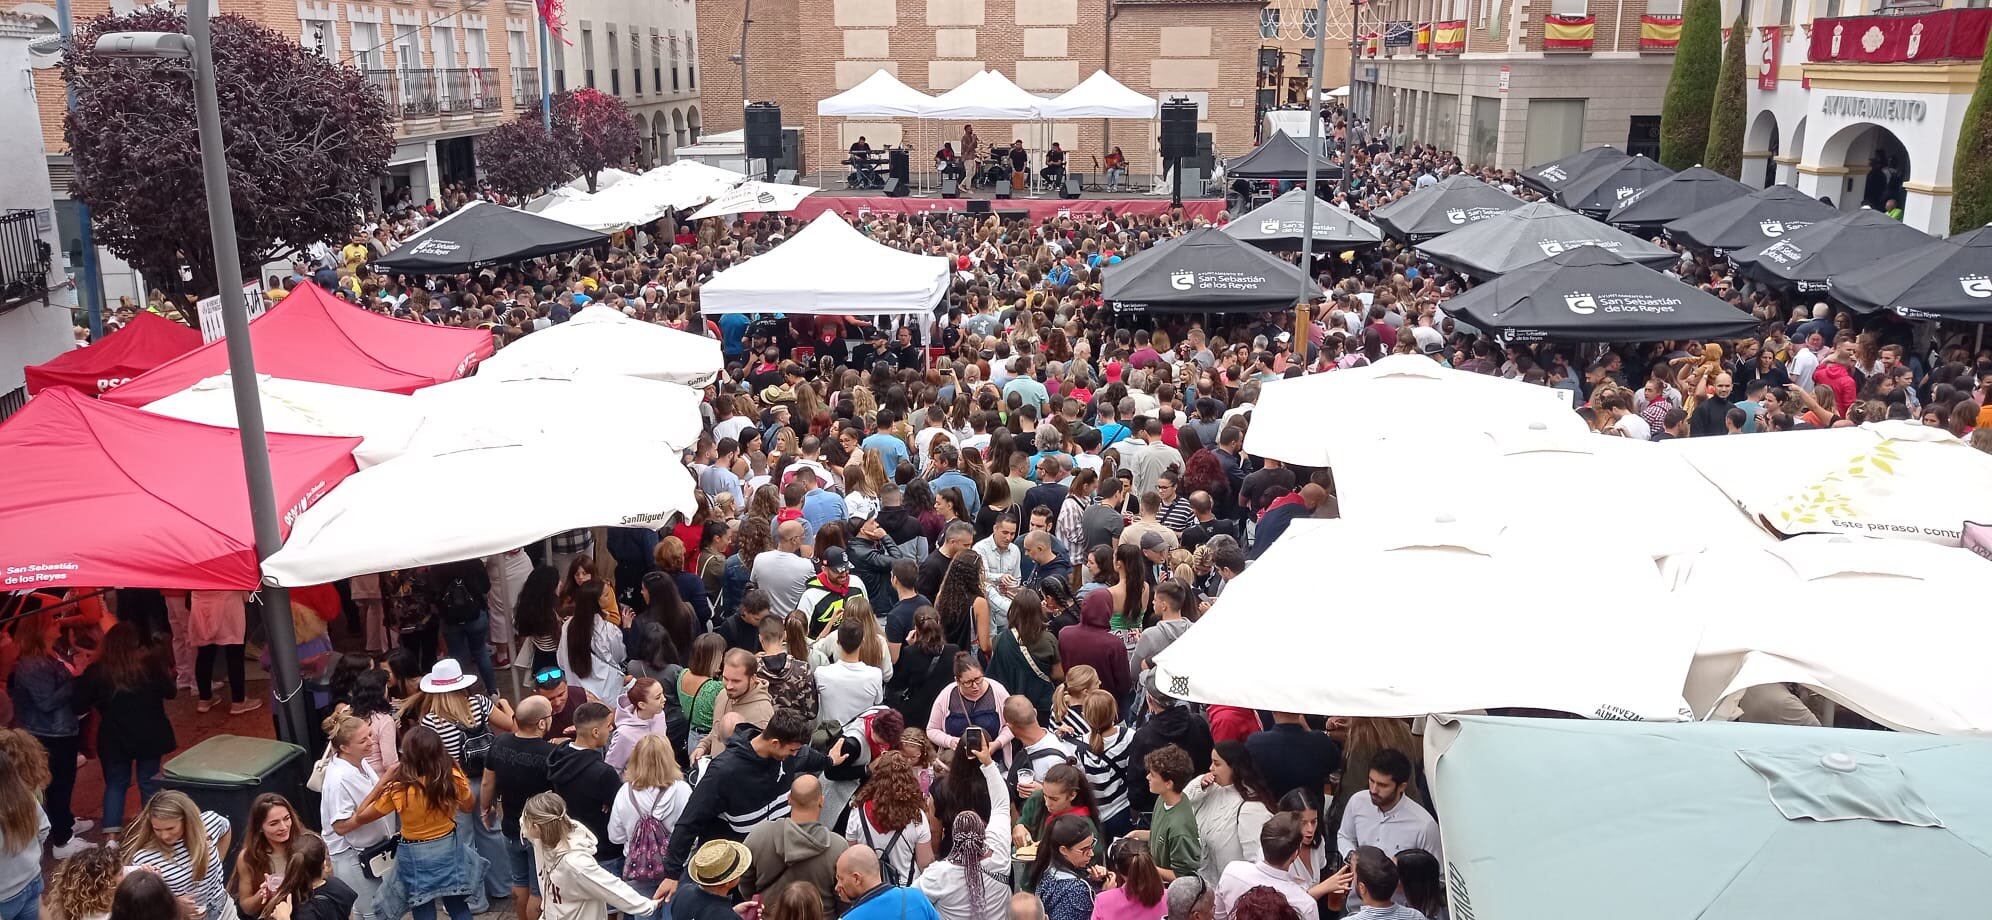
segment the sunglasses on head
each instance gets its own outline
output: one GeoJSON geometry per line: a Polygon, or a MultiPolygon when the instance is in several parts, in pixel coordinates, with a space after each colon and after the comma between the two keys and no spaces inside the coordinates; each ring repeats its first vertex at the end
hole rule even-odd
{"type": "Polygon", "coordinates": [[[560,682],[564,677],[564,671],[559,668],[548,668],[534,674],[533,679],[536,684],[543,686],[560,682]]]}

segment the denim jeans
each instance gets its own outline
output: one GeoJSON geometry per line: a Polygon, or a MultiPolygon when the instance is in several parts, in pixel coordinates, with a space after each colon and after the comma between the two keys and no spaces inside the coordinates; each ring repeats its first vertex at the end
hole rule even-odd
{"type": "MultiPolygon", "coordinates": [[[[438,899],[444,906],[450,920],[473,920],[473,915],[469,908],[466,897],[461,896],[444,896],[438,899]]],[[[411,906],[411,913],[414,920],[437,920],[436,899],[411,906]]]]}
{"type": "Polygon", "coordinates": [[[507,839],[505,843],[509,860],[511,887],[515,889],[525,889],[535,896],[542,894],[536,871],[536,862],[532,844],[524,839],[507,839]]]}
{"type": "Polygon", "coordinates": [[[358,849],[348,849],[331,856],[334,876],[352,888],[358,897],[353,910],[353,917],[359,920],[376,920],[373,906],[380,882],[367,877],[361,866],[358,849]]]}
{"type": "Polygon", "coordinates": [[[480,613],[475,619],[461,626],[453,625],[446,621],[442,623],[443,634],[450,656],[466,667],[474,665],[477,674],[483,682],[483,691],[488,694],[498,693],[490,645],[489,613],[480,613]]]}
{"type": "Polygon", "coordinates": [[[103,812],[102,826],[106,833],[116,832],[123,825],[125,816],[126,794],[134,777],[133,763],[137,765],[135,775],[142,803],[150,799],[159,789],[158,781],[161,765],[159,757],[134,760],[101,760],[104,779],[103,812]]]}
{"type": "Polygon", "coordinates": [[[44,887],[43,879],[37,875],[16,894],[0,902],[0,920],[40,920],[40,902],[44,887]]]}
{"type": "Polygon", "coordinates": [[[72,800],[77,770],[77,757],[80,747],[80,735],[50,736],[34,735],[47,753],[51,779],[44,792],[43,806],[51,827],[48,842],[51,846],[62,846],[71,840],[74,818],[72,800]]]}

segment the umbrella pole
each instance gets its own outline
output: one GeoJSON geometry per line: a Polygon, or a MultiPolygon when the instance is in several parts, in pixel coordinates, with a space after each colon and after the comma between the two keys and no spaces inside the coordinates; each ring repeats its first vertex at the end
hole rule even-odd
{"type": "Polygon", "coordinates": [[[1315,189],[1321,137],[1320,96],[1324,71],[1325,37],[1329,0],[1320,0],[1313,53],[1308,104],[1309,143],[1306,151],[1307,159],[1300,264],[1302,279],[1295,332],[1296,344],[1304,363],[1306,343],[1300,326],[1306,322],[1307,308],[1319,291],[1318,282],[1314,279],[1312,261],[1317,197],[1315,189]]]}

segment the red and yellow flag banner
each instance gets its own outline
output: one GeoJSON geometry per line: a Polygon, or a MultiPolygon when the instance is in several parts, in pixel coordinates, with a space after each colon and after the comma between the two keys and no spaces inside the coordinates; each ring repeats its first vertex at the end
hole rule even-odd
{"type": "Polygon", "coordinates": [[[1414,43],[1415,52],[1424,53],[1431,51],[1433,33],[1433,24],[1429,22],[1417,23],[1415,30],[1414,43]]]}
{"type": "Polygon", "coordinates": [[[1579,16],[1568,16],[1550,15],[1545,18],[1544,49],[1560,51],[1589,51],[1593,49],[1596,29],[1596,17],[1591,15],[1579,16]]]}
{"type": "Polygon", "coordinates": [[[1433,24],[1432,33],[1432,52],[1439,54],[1460,54],[1465,50],[1466,40],[1466,20],[1439,21],[1433,24]]]}
{"type": "Polygon", "coordinates": [[[1682,17],[1677,16],[1642,15],[1640,23],[1640,51],[1674,51],[1678,45],[1681,32],[1682,17]]]}

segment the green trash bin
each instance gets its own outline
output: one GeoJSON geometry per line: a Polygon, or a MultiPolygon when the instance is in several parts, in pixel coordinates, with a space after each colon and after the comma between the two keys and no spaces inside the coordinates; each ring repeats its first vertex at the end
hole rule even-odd
{"type": "MultiPolygon", "coordinates": [[[[172,757],[163,763],[159,787],[187,793],[202,810],[216,812],[227,818],[233,830],[229,860],[244,837],[253,800],[265,793],[282,794],[301,810],[308,807],[303,801],[309,761],[301,747],[274,739],[217,734],[172,757]]],[[[316,819],[315,805],[310,814],[296,815],[300,830],[316,819]]]]}

